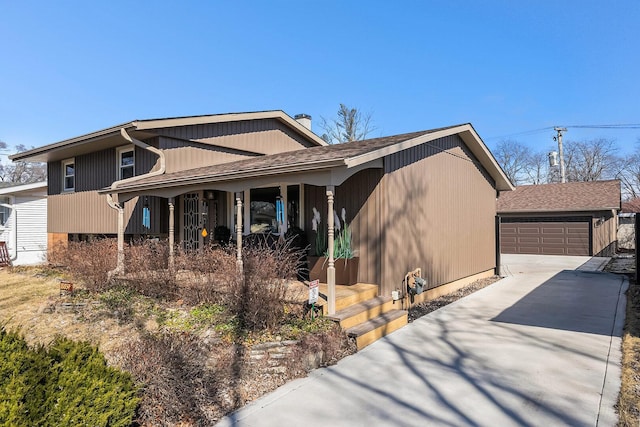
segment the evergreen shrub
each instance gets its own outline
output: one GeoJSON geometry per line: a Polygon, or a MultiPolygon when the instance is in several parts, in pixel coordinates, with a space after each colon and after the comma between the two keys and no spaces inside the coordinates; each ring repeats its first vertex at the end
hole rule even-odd
{"type": "Polygon", "coordinates": [[[65,338],[56,338],[50,346],[30,348],[17,332],[7,332],[4,328],[0,328],[0,409],[0,425],[76,426],[80,425],[101,426],[132,426],[139,400],[137,390],[130,375],[108,366],[103,356],[95,347],[85,342],[75,342],[65,338]]]}

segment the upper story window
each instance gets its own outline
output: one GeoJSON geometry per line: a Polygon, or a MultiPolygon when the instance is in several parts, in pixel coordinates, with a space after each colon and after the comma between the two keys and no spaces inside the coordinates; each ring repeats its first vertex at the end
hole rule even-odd
{"type": "Polygon", "coordinates": [[[122,148],[118,150],[118,179],[120,180],[133,177],[135,174],[135,153],[134,148],[122,148]]]}
{"type": "Polygon", "coordinates": [[[63,176],[63,191],[75,191],[75,163],[74,159],[70,159],[62,162],[63,176]]]}

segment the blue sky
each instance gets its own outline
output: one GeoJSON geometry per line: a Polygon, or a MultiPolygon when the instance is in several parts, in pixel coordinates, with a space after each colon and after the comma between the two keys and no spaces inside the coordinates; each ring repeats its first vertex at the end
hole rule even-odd
{"type": "MultiPolygon", "coordinates": [[[[320,117],[333,118],[340,102],[371,113],[377,129],[372,136],[381,136],[470,122],[491,148],[502,138],[511,138],[545,151],[553,146],[551,129],[521,135],[526,131],[561,125],[640,124],[640,3],[636,0],[590,1],[586,0],[382,1],[163,1],[45,2],[0,0],[0,140],[12,145],[40,146],[136,119],[279,109],[291,114],[312,114],[317,133],[320,117]]],[[[640,130],[569,129],[565,139],[614,138],[623,151],[634,149],[640,130]]]]}

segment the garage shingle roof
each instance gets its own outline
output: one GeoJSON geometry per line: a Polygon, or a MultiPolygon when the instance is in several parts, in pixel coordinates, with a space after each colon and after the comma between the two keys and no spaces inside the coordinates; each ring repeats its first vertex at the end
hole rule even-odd
{"type": "Polygon", "coordinates": [[[501,193],[497,201],[497,213],[528,212],[594,211],[602,210],[620,209],[621,203],[620,180],[608,180],[606,181],[576,182],[518,186],[515,190],[501,193]]]}

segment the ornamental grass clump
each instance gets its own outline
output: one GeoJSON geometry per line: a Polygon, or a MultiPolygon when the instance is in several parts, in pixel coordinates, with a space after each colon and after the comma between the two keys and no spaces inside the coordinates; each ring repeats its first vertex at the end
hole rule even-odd
{"type": "MultiPolygon", "coordinates": [[[[334,229],[335,233],[334,240],[334,259],[350,259],[355,257],[355,253],[352,247],[352,231],[346,219],[346,209],[342,208],[341,214],[342,224],[336,211],[333,212],[334,218],[334,229]]],[[[316,232],[314,249],[317,256],[323,255],[328,258],[327,240],[326,229],[322,224],[319,211],[314,206],[313,211],[314,215],[312,222],[313,231],[316,232]]]]}
{"type": "Polygon", "coordinates": [[[326,252],[327,248],[327,232],[325,227],[321,220],[320,212],[314,207],[313,210],[312,229],[315,233],[314,245],[314,249],[316,256],[320,256],[326,252]]]}
{"type": "Polygon", "coordinates": [[[334,242],[334,258],[339,259],[341,258],[346,259],[351,259],[355,256],[352,247],[352,235],[350,226],[345,221],[343,229],[339,231],[334,242]]]}
{"type": "MultiPolygon", "coordinates": [[[[352,259],[355,255],[352,246],[352,234],[351,229],[346,219],[346,209],[342,207],[341,216],[343,223],[340,223],[340,219],[334,210],[334,225],[336,233],[334,240],[334,259],[352,259]]],[[[328,257],[328,252],[324,255],[328,257]]]]}

